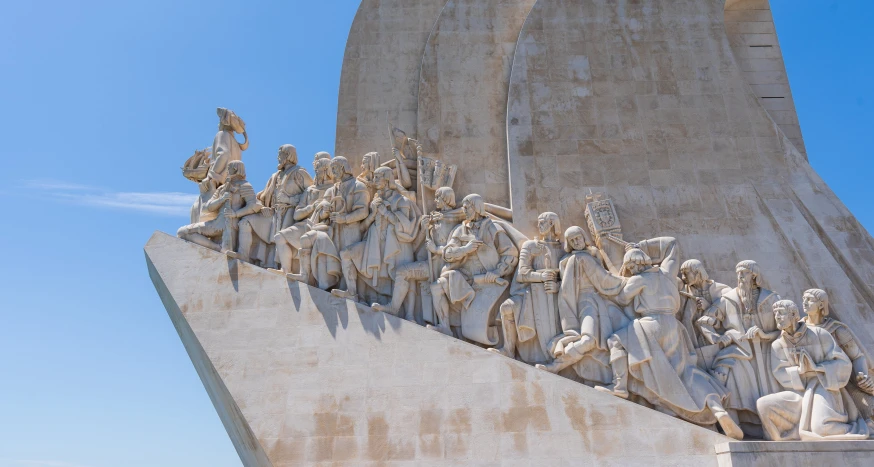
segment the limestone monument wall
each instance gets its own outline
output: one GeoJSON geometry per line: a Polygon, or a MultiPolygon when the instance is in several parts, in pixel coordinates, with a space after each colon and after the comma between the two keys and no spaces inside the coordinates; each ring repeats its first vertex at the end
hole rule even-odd
{"type": "Polygon", "coordinates": [[[251,265],[246,264],[162,233],[156,233],[144,248],[150,275],[245,466],[262,467],[380,465],[390,466],[451,465],[480,466],[507,465],[718,465],[714,446],[731,440],[721,435],[490,352],[395,317],[379,313],[251,265]]]}
{"type": "MultiPolygon", "coordinates": [[[[486,85],[479,81],[476,90],[490,96],[507,85],[506,126],[507,154],[496,152],[498,136],[482,134],[495,110],[469,109],[464,98],[472,95],[457,75],[447,84],[434,69],[457,74],[462,58],[476,51],[461,48],[456,55],[431,46],[423,47],[417,123],[434,122],[438,113],[444,121],[462,125],[430,136],[422,127],[410,135],[429,142],[437,138],[457,141],[466,131],[492,142],[487,145],[462,144],[466,148],[434,154],[445,159],[471,158],[459,163],[475,169],[476,174],[459,176],[455,186],[459,198],[482,188],[482,175],[490,178],[508,166],[514,224],[526,234],[533,234],[534,220],[543,210],[555,210],[567,225],[582,221],[586,192],[602,190],[615,199],[627,240],[640,239],[655,233],[680,237],[685,257],[701,258],[716,280],[733,284],[734,265],[741,256],[761,263],[769,288],[798,302],[804,289],[820,286],[830,292],[836,316],[856,328],[870,351],[874,350],[874,240],[808,164],[767,0],[657,0],[650,2],[537,0],[520,28],[509,83],[503,84],[497,71],[486,85]],[[458,60],[454,69],[447,63],[435,68],[434,55],[458,60]],[[452,89],[450,96],[434,96],[435,89],[452,89]]],[[[388,146],[379,138],[351,137],[344,125],[346,103],[341,96],[337,149],[363,145],[358,154],[388,146]]],[[[508,18],[496,12],[525,10],[527,2],[495,2],[468,0],[468,9],[491,18],[508,18]]],[[[453,28],[454,13],[434,13],[432,39],[440,36],[442,27],[453,28]]],[[[394,42],[383,49],[387,57],[418,52],[394,42]]],[[[344,61],[344,83],[355,68],[359,58],[349,53],[344,61]]],[[[502,43],[495,32],[471,36],[481,43],[502,43]]],[[[484,26],[455,19],[467,31],[484,26]]],[[[495,48],[495,56],[508,50],[495,48]]]]}

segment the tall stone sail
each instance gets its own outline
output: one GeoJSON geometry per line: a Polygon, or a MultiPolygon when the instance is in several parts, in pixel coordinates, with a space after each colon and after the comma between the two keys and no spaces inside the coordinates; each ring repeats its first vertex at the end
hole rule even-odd
{"type": "MultiPolygon", "coordinates": [[[[874,241],[809,165],[767,0],[363,0],[352,27],[342,70],[335,157],[320,152],[310,180],[289,144],[280,149],[281,168],[258,195],[245,178],[244,161],[233,160],[222,178],[208,178],[202,150],[182,170],[202,190],[191,221],[177,236],[156,233],[144,248],[150,276],[245,466],[336,465],[820,465],[871,463],[873,422],[874,241]],[[768,444],[758,438],[811,441],[768,444]]],[[[232,121],[222,117],[222,132],[236,131],[232,121]]]]}

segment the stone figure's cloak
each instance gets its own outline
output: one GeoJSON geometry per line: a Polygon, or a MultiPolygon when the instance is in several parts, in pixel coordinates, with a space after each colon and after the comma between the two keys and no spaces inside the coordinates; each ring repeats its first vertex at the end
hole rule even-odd
{"type": "Polygon", "coordinates": [[[214,161],[208,172],[208,177],[220,184],[225,183],[227,175],[227,168],[229,161],[241,161],[242,150],[240,145],[236,140],[233,132],[224,130],[220,130],[215,136],[212,151],[214,161]]]}

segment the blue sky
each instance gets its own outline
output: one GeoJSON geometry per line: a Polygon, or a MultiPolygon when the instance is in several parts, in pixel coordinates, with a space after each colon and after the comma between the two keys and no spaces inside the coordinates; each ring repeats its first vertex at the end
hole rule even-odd
{"type": "MultiPolygon", "coordinates": [[[[307,168],[315,151],[333,151],[338,83],[345,41],[359,1],[351,0],[316,2],[147,1],[6,1],[0,21],[0,126],[2,130],[0,190],[6,205],[0,236],[5,252],[0,278],[0,467],[237,466],[241,464],[148,278],[142,248],[154,230],[173,232],[186,221],[195,186],[181,177],[179,167],[194,149],[210,146],[216,127],[215,106],[231,107],[247,122],[252,144],[245,156],[250,180],[259,188],[275,168],[275,149],[283,143],[295,143],[307,168]]],[[[811,163],[867,228],[874,227],[868,180],[872,149],[861,136],[871,134],[873,98],[869,94],[874,44],[868,24],[874,15],[874,1],[771,0],[811,163]]]]}

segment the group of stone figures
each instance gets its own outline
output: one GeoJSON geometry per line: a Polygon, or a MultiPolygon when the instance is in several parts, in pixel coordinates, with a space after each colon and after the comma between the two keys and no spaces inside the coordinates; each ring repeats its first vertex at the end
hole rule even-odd
{"type": "Polygon", "coordinates": [[[179,237],[300,281],[469,342],[703,426],[720,427],[727,436],[785,440],[868,439],[874,400],[874,385],[866,352],[848,327],[829,317],[829,300],[825,290],[808,290],[803,297],[804,319],[796,304],[765,288],[759,266],[753,260],[738,263],[736,288],[712,281],[700,260],[681,261],[677,239],[665,237],[630,243],[623,240],[617,213],[610,200],[598,195],[587,198],[585,227],[573,226],[563,232],[558,214],[542,213],[537,220],[538,237],[530,240],[512,225],[510,210],[486,203],[477,193],[468,195],[458,204],[452,186],[456,168],[422,156],[417,142],[391,126],[393,160],[381,164],[378,152],[365,155],[357,178],[346,159],[319,152],[314,159],[315,180],[297,164],[296,148],[288,144],[279,149],[277,171],[258,194],[247,181],[241,157],[249,142],[238,143],[235,134],[246,135],[244,122],[228,109],[219,109],[219,131],[210,150],[198,151],[183,167],[184,176],[200,184],[200,196],[192,210],[192,224],[179,229],[179,237]]]}

